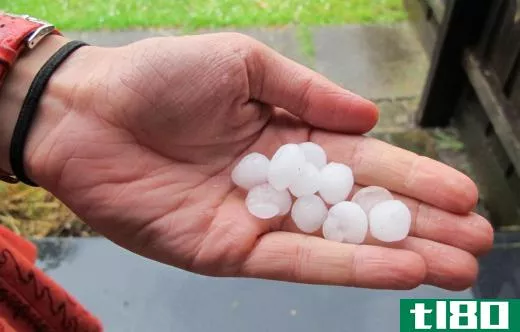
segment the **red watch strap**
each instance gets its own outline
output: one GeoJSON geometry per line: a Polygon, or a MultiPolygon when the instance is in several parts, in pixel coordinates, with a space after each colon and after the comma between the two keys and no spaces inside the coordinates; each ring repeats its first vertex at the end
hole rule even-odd
{"type": "MultiPolygon", "coordinates": [[[[0,88],[7,73],[23,50],[27,47],[32,48],[45,36],[52,33],[59,34],[59,32],[51,25],[47,23],[28,16],[18,16],[0,12],[0,88]]],[[[0,181],[11,183],[16,183],[18,180],[0,169],[0,181]]]]}
{"type": "MultiPolygon", "coordinates": [[[[37,20],[26,17],[11,15],[4,13],[0,13],[0,84],[8,71],[25,47],[27,39],[36,31],[46,24],[37,20]]],[[[53,33],[58,33],[57,31],[53,29],[53,33]]]]}

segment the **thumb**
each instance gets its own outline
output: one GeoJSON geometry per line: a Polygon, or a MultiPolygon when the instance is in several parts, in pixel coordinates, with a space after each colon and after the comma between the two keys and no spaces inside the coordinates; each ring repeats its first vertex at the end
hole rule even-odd
{"type": "Polygon", "coordinates": [[[378,119],[378,110],[374,103],[340,87],[319,74],[281,55],[265,45],[255,41],[253,45],[245,58],[247,68],[251,99],[283,108],[297,116],[310,125],[324,129],[349,133],[365,133],[374,127],[378,119]]]}

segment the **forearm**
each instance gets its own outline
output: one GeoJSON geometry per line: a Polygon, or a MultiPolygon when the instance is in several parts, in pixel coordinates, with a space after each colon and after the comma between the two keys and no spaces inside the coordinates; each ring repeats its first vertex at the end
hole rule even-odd
{"type": "MultiPolygon", "coordinates": [[[[0,89],[0,169],[12,174],[9,158],[9,147],[16,122],[25,97],[32,81],[45,62],[62,46],[67,42],[66,38],[56,35],[45,37],[37,47],[22,54],[8,74],[0,89]]],[[[30,132],[27,141],[25,156],[26,161],[39,144],[44,138],[57,124],[64,115],[70,93],[67,87],[71,85],[70,77],[67,77],[67,71],[60,68],[55,73],[51,79],[42,97],[30,132]]],[[[27,172],[31,173],[31,165],[25,165],[27,172]]]]}

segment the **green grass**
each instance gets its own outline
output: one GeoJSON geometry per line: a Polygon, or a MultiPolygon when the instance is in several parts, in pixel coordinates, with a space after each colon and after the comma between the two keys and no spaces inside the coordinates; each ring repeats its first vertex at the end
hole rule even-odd
{"type": "Polygon", "coordinates": [[[389,23],[403,20],[406,16],[402,6],[402,0],[135,0],[55,0],[51,1],[31,0],[0,0],[0,9],[15,13],[25,13],[45,19],[52,22],[62,30],[108,29],[117,29],[143,27],[174,27],[189,30],[201,28],[260,26],[278,26],[290,24],[301,25],[313,25],[355,23],[389,23]]]}
{"type": "Polygon", "coordinates": [[[464,144],[457,138],[453,132],[446,131],[446,130],[437,129],[433,131],[433,136],[436,141],[438,149],[443,150],[450,150],[456,152],[461,152],[464,148],[464,144]]]}
{"type": "Polygon", "coordinates": [[[7,227],[16,233],[28,237],[34,237],[38,238],[48,236],[88,236],[94,233],[66,207],[49,193],[40,188],[29,187],[22,184],[12,185],[7,185],[0,182],[0,224],[7,227]]]}

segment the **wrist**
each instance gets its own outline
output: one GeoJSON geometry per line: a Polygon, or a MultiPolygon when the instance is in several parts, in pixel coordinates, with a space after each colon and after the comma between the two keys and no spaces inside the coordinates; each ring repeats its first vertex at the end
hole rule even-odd
{"type": "MultiPolygon", "coordinates": [[[[66,38],[55,35],[45,37],[37,47],[22,54],[11,69],[0,89],[0,169],[12,174],[9,158],[9,149],[14,129],[23,103],[33,79],[44,64],[55,52],[68,42],[66,38]]],[[[70,101],[71,90],[78,77],[71,77],[69,58],[52,76],[39,102],[38,108],[29,133],[24,153],[25,167],[27,173],[30,177],[34,176],[34,169],[31,162],[32,156],[40,144],[44,142],[65,115],[67,106],[70,101]]]]}

